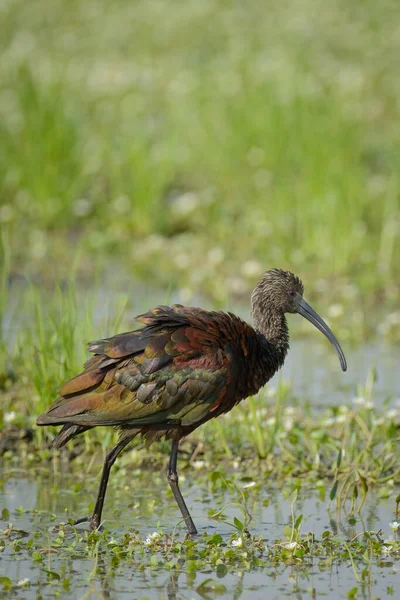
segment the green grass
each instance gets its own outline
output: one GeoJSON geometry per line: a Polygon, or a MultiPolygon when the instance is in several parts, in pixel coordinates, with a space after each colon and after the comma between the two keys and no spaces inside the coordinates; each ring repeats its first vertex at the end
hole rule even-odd
{"type": "Polygon", "coordinates": [[[20,1],[5,4],[2,11],[0,107],[0,220],[9,227],[15,269],[22,265],[28,272],[68,275],[71,242],[80,241],[85,259],[80,271],[112,257],[131,272],[193,291],[205,291],[224,304],[232,294],[248,293],[258,273],[272,265],[292,268],[330,292],[330,303],[345,302],[353,308],[371,305],[378,298],[393,306],[399,290],[399,118],[398,47],[394,1],[334,3],[300,1],[238,4],[215,1],[196,2],[120,1],[110,7],[94,2],[60,1],[29,6],[20,1]]]}
{"type": "Polygon", "coordinates": [[[10,270],[10,249],[8,237],[6,231],[0,230],[0,253],[1,261],[0,263],[2,268],[0,272],[0,383],[4,383],[4,379],[7,375],[7,357],[8,353],[7,348],[7,338],[5,329],[6,325],[6,318],[11,316],[9,313],[9,303],[8,299],[9,285],[8,279],[10,270]]]}

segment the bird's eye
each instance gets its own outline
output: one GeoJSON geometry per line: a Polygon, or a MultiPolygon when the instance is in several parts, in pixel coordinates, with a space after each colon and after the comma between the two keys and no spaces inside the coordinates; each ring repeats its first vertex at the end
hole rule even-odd
{"type": "Polygon", "coordinates": [[[295,296],[296,292],[292,290],[290,293],[290,296],[295,296]]]}

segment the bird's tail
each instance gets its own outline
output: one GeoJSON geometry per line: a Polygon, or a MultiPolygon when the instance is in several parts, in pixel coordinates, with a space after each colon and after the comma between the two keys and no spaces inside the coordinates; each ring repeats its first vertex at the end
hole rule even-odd
{"type": "Polygon", "coordinates": [[[64,446],[69,440],[78,435],[92,428],[78,425],[70,424],[65,424],[58,433],[52,442],[52,447],[58,449],[64,446]]]}

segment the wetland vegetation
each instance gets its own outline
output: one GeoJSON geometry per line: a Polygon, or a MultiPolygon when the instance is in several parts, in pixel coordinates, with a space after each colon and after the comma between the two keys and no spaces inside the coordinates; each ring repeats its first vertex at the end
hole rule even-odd
{"type": "Polygon", "coordinates": [[[124,598],[247,598],[274,597],[395,598],[400,545],[397,536],[400,483],[400,382],[398,372],[400,330],[399,69],[398,5],[394,0],[325,3],[305,1],[236,4],[212,0],[116,2],[109,6],[95,1],[0,2],[1,51],[0,76],[0,454],[0,596],[22,598],[124,598]],[[293,347],[284,372],[256,397],[248,399],[229,414],[193,433],[181,446],[181,487],[200,526],[200,537],[188,539],[164,477],[170,444],[160,442],[146,449],[136,442],[113,469],[103,531],[90,533],[67,522],[89,510],[102,461],[116,434],[111,430],[92,430],[60,452],[49,449],[54,432],[35,428],[35,417],[50,406],[61,383],[78,372],[86,358],[86,342],[133,327],[133,316],[159,303],[177,302],[233,310],[248,319],[248,296],[264,269],[275,266],[295,271],[305,281],[305,296],[329,323],[346,351],[350,370],[343,376],[334,354],[308,325],[290,320],[293,347]]]}

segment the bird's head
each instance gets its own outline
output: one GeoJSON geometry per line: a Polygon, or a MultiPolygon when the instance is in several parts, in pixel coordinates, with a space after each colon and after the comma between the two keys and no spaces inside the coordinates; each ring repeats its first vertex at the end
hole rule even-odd
{"type": "Polygon", "coordinates": [[[261,322],[264,317],[288,313],[298,313],[309,321],[320,331],[324,334],[334,347],[338,354],[342,370],[346,372],[347,368],[346,359],[339,343],[333,333],[324,321],[303,298],[304,287],[301,280],[291,272],[278,269],[271,269],[266,271],[257,284],[252,294],[251,300],[253,317],[261,322]]]}

